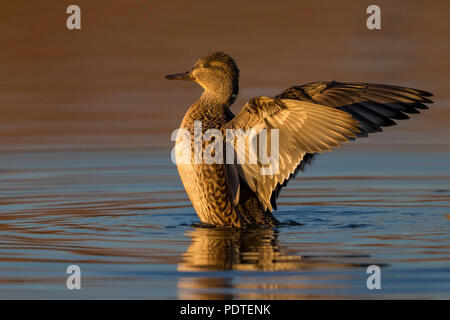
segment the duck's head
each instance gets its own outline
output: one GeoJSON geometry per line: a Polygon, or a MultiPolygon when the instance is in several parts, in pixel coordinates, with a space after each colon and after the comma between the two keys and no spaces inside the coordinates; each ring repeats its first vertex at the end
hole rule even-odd
{"type": "Polygon", "coordinates": [[[183,80],[194,81],[201,85],[205,90],[204,96],[208,98],[219,100],[230,104],[234,102],[239,90],[238,79],[239,81],[239,71],[234,60],[228,55],[222,52],[216,52],[199,59],[189,71],[182,73],[167,75],[165,79],[172,80],[183,80]]]}

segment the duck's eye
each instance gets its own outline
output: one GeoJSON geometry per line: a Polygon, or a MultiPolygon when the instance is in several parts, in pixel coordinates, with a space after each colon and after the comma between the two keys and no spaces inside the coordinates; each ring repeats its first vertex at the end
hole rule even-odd
{"type": "Polygon", "coordinates": [[[204,65],[203,63],[203,68],[208,68],[211,66],[209,64],[205,63],[204,65]]]}

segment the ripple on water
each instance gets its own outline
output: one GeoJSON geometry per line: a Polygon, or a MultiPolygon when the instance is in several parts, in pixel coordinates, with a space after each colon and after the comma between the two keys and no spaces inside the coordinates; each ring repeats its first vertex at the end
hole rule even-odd
{"type": "MultiPolygon", "coordinates": [[[[318,176],[308,173],[294,181],[282,194],[277,216],[283,224],[274,229],[238,230],[199,227],[197,218],[178,179],[175,168],[167,162],[167,152],[132,151],[122,152],[110,151],[59,152],[36,154],[10,154],[0,160],[0,204],[2,208],[0,219],[0,297],[70,297],[65,289],[65,268],[70,264],[80,264],[87,284],[80,297],[175,298],[229,298],[272,299],[372,297],[365,285],[367,265],[378,264],[383,270],[383,297],[450,297],[450,236],[448,212],[450,174],[368,176],[358,174],[337,176],[330,174],[328,166],[344,165],[350,161],[341,155],[316,165],[318,176]]],[[[371,157],[375,167],[383,169],[383,160],[371,157]]],[[[392,172],[404,162],[389,162],[392,172]]]]}

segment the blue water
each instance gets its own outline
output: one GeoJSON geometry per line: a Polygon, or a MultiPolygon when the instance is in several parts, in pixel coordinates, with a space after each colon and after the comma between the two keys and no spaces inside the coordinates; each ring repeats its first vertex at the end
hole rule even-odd
{"type": "Polygon", "coordinates": [[[450,155],[443,153],[353,153],[349,150],[322,155],[287,187],[281,195],[277,217],[284,224],[278,228],[242,231],[204,228],[196,225],[199,221],[180,183],[175,166],[170,161],[170,150],[83,150],[38,152],[9,151],[0,156],[0,298],[59,299],[85,298],[94,299],[120,298],[125,299],[290,299],[357,298],[450,298],[450,155]],[[76,263],[81,269],[81,290],[67,290],[66,285],[66,267],[76,263]],[[381,269],[381,289],[369,290],[366,285],[368,265],[378,265],[381,269]]]}

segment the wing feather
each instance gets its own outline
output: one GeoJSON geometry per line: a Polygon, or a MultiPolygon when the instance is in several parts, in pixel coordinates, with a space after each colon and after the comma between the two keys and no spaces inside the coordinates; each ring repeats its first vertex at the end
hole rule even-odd
{"type": "MultiPolygon", "coordinates": [[[[247,131],[254,128],[267,129],[269,134],[272,129],[279,129],[279,153],[278,170],[274,173],[269,175],[261,174],[262,165],[260,160],[257,164],[244,163],[235,165],[240,167],[236,171],[241,173],[241,177],[257,195],[265,210],[272,210],[272,195],[278,185],[283,185],[296,171],[307,153],[321,153],[325,151],[329,151],[334,147],[340,146],[342,142],[347,142],[359,132],[359,123],[347,113],[339,110],[312,103],[289,99],[281,99],[265,97],[258,97],[249,101],[238,115],[226,125],[226,129],[231,129],[247,131]]],[[[270,143],[276,143],[273,139],[270,143]]],[[[235,151],[239,153],[239,147],[235,151]]]]}
{"type": "Polygon", "coordinates": [[[362,132],[357,136],[365,136],[369,133],[382,131],[382,127],[395,125],[396,124],[392,119],[400,120],[409,118],[407,114],[418,113],[420,109],[427,109],[426,103],[433,103],[429,98],[432,94],[422,90],[398,86],[382,84],[362,83],[351,82],[347,83],[332,81],[330,82],[316,82],[310,83],[300,86],[294,86],[277,95],[276,98],[285,99],[293,99],[304,101],[312,102],[342,110],[352,115],[361,124],[362,132]]]}
{"type": "MultiPolygon", "coordinates": [[[[335,138],[340,142],[346,142],[347,138],[366,137],[370,133],[382,131],[382,127],[391,126],[396,124],[392,119],[398,120],[409,119],[408,114],[418,114],[421,110],[428,109],[425,103],[434,103],[429,97],[434,96],[430,93],[422,90],[392,85],[367,83],[349,82],[347,83],[333,81],[329,82],[315,82],[289,88],[275,97],[279,99],[291,99],[319,104],[346,112],[359,122],[361,131],[357,133],[350,132],[341,124],[336,122],[332,125],[323,122],[321,128],[335,132],[335,138]],[[336,133],[338,126],[340,130],[336,133]]],[[[315,153],[309,149],[304,157],[308,161],[302,161],[291,176],[281,184],[277,186],[272,195],[272,204],[276,207],[275,201],[280,191],[287,183],[300,170],[314,158],[315,153]]],[[[315,116],[327,117],[326,113],[316,112],[315,116]]]]}
{"type": "Polygon", "coordinates": [[[409,119],[408,114],[418,114],[419,110],[428,109],[425,104],[433,102],[429,99],[433,94],[422,90],[392,85],[351,82],[345,83],[332,81],[330,82],[315,82],[287,89],[274,98],[264,97],[258,97],[250,100],[236,117],[227,124],[226,128],[247,130],[252,128],[265,129],[279,129],[279,169],[275,175],[260,175],[261,162],[254,164],[236,164],[235,170],[257,195],[264,208],[269,210],[276,209],[276,200],[281,189],[301,170],[314,158],[315,154],[327,151],[357,137],[365,137],[370,133],[382,131],[383,127],[391,126],[396,124],[395,120],[409,119]]]}

